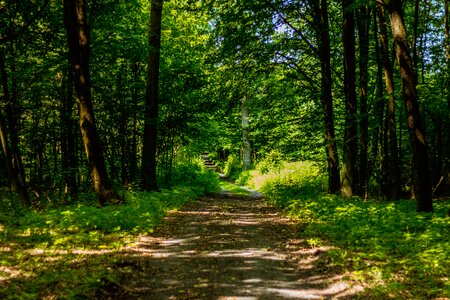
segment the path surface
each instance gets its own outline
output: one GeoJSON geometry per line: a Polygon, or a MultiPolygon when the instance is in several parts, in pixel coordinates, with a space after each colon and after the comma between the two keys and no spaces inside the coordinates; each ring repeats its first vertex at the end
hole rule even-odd
{"type": "Polygon", "coordinates": [[[260,198],[249,196],[237,196],[224,192],[203,198],[186,206],[183,210],[171,213],[152,236],[142,237],[139,242],[124,253],[123,261],[116,266],[123,274],[123,282],[115,288],[111,287],[109,294],[113,299],[294,299],[337,299],[352,298],[355,288],[351,288],[341,280],[343,276],[326,267],[320,267],[321,249],[309,249],[302,240],[296,240],[296,226],[289,220],[279,215],[273,207],[269,206],[260,198]]]}

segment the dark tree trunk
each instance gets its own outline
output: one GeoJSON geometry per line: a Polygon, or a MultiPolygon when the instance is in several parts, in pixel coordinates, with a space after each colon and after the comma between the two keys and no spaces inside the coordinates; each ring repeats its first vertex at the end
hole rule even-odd
{"type": "Polygon", "coordinates": [[[62,163],[62,169],[64,176],[65,187],[64,188],[64,194],[69,194],[72,200],[77,200],[78,191],[76,178],[77,174],[77,164],[75,143],[73,130],[72,113],[74,104],[73,93],[73,71],[69,64],[67,78],[63,78],[63,89],[63,94],[62,101],[63,99],[61,114],[61,121],[62,125],[61,132],[62,163]]]}
{"type": "Polygon", "coordinates": [[[138,137],[137,130],[137,116],[139,97],[139,91],[138,87],[139,77],[140,70],[138,62],[134,62],[132,65],[133,80],[134,82],[132,110],[132,133],[130,151],[130,168],[129,172],[131,181],[135,181],[137,178],[137,135],[138,137]]]}
{"type": "Polygon", "coordinates": [[[384,163],[386,167],[386,183],[387,185],[383,192],[388,199],[398,200],[401,195],[401,183],[400,179],[401,175],[399,158],[397,142],[396,129],[395,102],[394,95],[393,67],[389,55],[389,50],[387,32],[387,28],[384,7],[379,4],[377,8],[380,22],[381,36],[381,58],[384,70],[386,90],[388,97],[385,124],[385,148],[384,163]]]}
{"type": "Polygon", "coordinates": [[[417,204],[417,211],[424,212],[433,211],[429,170],[428,153],[424,128],[422,122],[416,86],[416,78],[410,56],[405,27],[401,0],[391,0],[387,2],[387,6],[390,16],[392,33],[394,37],[396,58],[400,68],[400,73],[402,80],[402,90],[407,113],[407,120],[412,151],[413,169],[413,178],[414,188],[417,204]]]}
{"type": "Polygon", "coordinates": [[[152,0],[151,5],[150,25],[149,36],[149,52],[147,69],[146,98],[144,120],[144,130],[142,160],[142,184],[144,189],[148,191],[154,190],[158,190],[156,169],[157,141],[158,106],[158,95],[159,73],[160,59],[161,37],[161,22],[162,16],[163,0],[152,0]]]}
{"type": "Polygon", "coordinates": [[[344,68],[344,89],[346,109],[345,121],[344,144],[343,158],[342,179],[341,193],[343,197],[352,197],[355,193],[355,189],[357,185],[356,167],[358,143],[357,138],[357,107],[356,84],[356,70],[355,47],[355,26],[354,13],[352,9],[353,0],[343,0],[344,19],[343,24],[344,68]]]}
{"type": "Polygon", "coordinates": [[[0,139],[4,156],[5,158],[5,163],[7,170],[8,178],[10,182],[10,185],[14,186],[14,189],[16,189],[16,184],[17,178],[15,178],[16,174],[14,169],[13,162],[11,155],[10,150],[8,139],[6,124],[3,117],[3,114],[0,110],[0,139]]]}
{"type": "Polygon", "coordinates": [[[108,178],[103,152],[95,121],[91,96],[91,88],[89,68],[90,43],[89,38],[89,34],[86,22],[86,13],[85,0],[64,0],[65,21],[67,32],[69,51],[69,57],[71,68],[74,72],[74,79],[78,110],[79,114],[79,121],[81,132],[93,185],[96,193],[99,199],[99,204],[103,205],[107,202],[116,203],[124,201],[117,194],[113,188],[108,178]]]}
{"type": "Polygon", "coordinates": [[[360,187],[357,193],[365,199],[368,199],[368,127],[369,123],[368,114],[368,102],[367,98],[368,84],[368,73],[369,51],[369,40],[370,18],[370,11],[366,10],[368,8],[364,6],[359,9],[358,22],[359,44],[359,78],[360,110],[360,154],[358,171],[359,169],[359,183],[360,187]]]}
{"type": "MultiPolygon", "coordinates": [[[[24,170],[22,162],[22,158],[18,144],[18,138],[16,130],[16,120],[11,103],[16,99],[9,96],[8,77],[5,64],[5,59],[3,53],[0,48],[0,65],[1,81],[3,92],[3,104],[6,114],[6,118],[8,125],[8,131],[11,145],[10,147],[5,144],[3,148],[5,152],[5,156],[9,156],[10,163],[9,166],[12,166],[12,180],[16,191],[20,194],[22,201],[25,206],[29,206],[31,205],[28,194],[24,170]]],[[[2,138],[2,142],[7,143],[8,141],[6,135],[2,138]]]]}
{"type": "Polygon", "coordinates": [[[445,125],[445,131],[447,134],[443,137],[445,138],[444,145],[444,164],[443,169],[444,183],[445,181],[444,187],[447,193],[449,192],[450,182],[449,173],[450,175],[450,134],[448,134],[450,131],[450,0],[445,0],[444,7],[444,15],[445,21],[444,28],[446,56],[447,67],[446,80],[445,78],[447,97],[447,113],[444,119],[445,125]]]}
{"type": "Polygon", "coordinates": [[[318,25],[316,30],[317,36],[321,67],[321,90],[322,88],[321,101],[324,112],[325,133],[326,147],[326,152],[328,163],[328,193],[337,193],[340,189],[339,163],[335,137],[333,110],[332,83],[331,68],[329,30],[328,9],[327,0],[321,0],[320,4],[313,1],[314,10],[318,13],[318,25]]]}
{"type": "Polygon", "coordinates": [[[378,31],[378,26],[377,13],[374,13],[374,36],[376,53],[377,71],[377,86],[376,91],[377,97],[377,101],[374,107],[374,112],[373,114],[376,118],[376,125],[373,131],[373,139],[369,172],[369,179],[371,175],[376,163],[376,165],[380,172],[378,182],[380,189],[380,195],[386,186],[385,180],[386,176],[386,167],[384,161],[384,152],[382,151],[384,143],[381,135],[384,130],[384,113],[385,105],[383,87],[383,67],[381,55],[381,48],[379,44],[378,31]]]}

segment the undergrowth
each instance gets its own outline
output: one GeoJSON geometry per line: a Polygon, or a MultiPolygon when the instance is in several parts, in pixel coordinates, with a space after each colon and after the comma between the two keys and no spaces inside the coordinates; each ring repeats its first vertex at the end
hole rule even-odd
{"type": "Polygon", "coordinates": [[[337,268],[349,274],[351,279],[367,286],[360,298],[364,299],[446,299],[450,297],[450,285],[448,275],[450,271],[450,219],[447,215],[450,200],[434,201],[435,213],[415,213],[415,201],[405,200],[393,202],[365,201],[359,198],[345,199],[335,195],[325,195],[319,169],[313,163],[290,163],[275,171],[267,171],[255,170],[248,181],[249,185],[257,188],[265,193],[266,199],[282,209],[285,213],[298,222],[299,236],[307,240],[311,247],[326,246],[330,248],[325,254],[327,263],[326,268],[337,268]]]}
{"type": "Polygon", "coordinates": [[[17,204],[17,200],[9,195],[2,197],[0,203],[0,299],[66,299],[95,298],[94,292],[104,285],[118,280],[116,273],[110,268],[119,258],[113,254],[121,252],[141,234],[151,233],[155,227],[168,211],[177,209],[203,194],[220,190],[217,175],[200,168],[197,164],[189,164],[185,162],[174,169],[176,187],[159,192],[125,191],[125,204],[100,208],[82,203],[45,209],[40,211],[26,209],[17,204]]]}

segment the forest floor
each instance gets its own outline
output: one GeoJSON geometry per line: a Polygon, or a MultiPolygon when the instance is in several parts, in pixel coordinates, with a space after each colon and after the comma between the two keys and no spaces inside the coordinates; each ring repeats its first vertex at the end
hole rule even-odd
{"type": "Polygon", "coordinates": [[[181,210],[170,213],[151,235],[140,237],[137,242],[118,253],[121,257],[114,266],[115,272],[119,273],[120,282],[109,282],[104,284],[104,289],[97,291],[98,298],[127,299],[343,299],[354,298],[363,288],[346,280],[346,274],[338,269],[330,268],[322,255],[328,249],[324,247],[312,248],[299,236],[296,224],[287,218],[280,215],[275,208],[267,204],[259,194],[242,195],[227,191],[223,192],[206,196],[187,205],[181,210]]]}

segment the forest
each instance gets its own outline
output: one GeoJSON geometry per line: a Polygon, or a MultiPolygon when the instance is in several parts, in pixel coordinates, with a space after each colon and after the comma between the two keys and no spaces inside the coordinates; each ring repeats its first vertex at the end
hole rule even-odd
{"type": "MultiPolygon", "coordinates": [[[[122,254],[111,259],[107,253],[118,253],[144,236],[152,234],[170,212],[184,209],[200,198],[226,190],[244,199],[262,193],[265,202],[296,224],[296,236],[305,240],[307,249],[328,249],[321,259],[321,270],[340,270],[344,277],[365,287],[361,299],[448,299],[450,295],[450,133],[450,0],[220,0],[115,0],[0,0],[0,297],[7,299],[102,299],[111,294],[134,295],[121,281],[134,265],[124,265],[122,254]],[[214,163],[213,169],[205,167],[205,160],[214,163]]],[[[176,299],[215,298],[178,289],[176,299]]]]}

